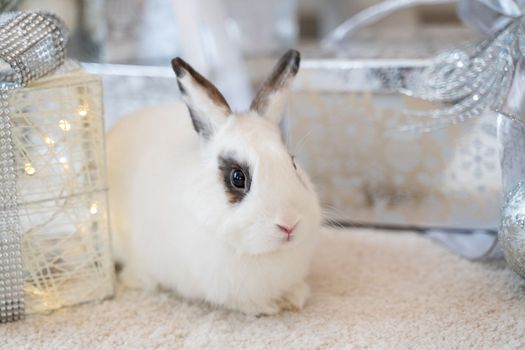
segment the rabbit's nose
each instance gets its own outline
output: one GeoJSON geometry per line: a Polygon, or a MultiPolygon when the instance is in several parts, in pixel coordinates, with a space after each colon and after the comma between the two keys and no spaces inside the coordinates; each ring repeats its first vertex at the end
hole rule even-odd
{"type": "Polygon", "coordinates": [[[292,235],[293,231],[297,225],[297,222],[295,225],[289,226],[277,224],[277,226],[282,232],[287,234],[288,236],[292,235]]]}

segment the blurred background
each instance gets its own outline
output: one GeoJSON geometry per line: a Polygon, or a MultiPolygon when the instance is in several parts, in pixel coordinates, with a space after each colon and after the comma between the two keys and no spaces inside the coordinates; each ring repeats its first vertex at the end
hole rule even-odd
{"type": "MultiPolygon", "coordinates": [[[[264,77],[278,56],[291,47],[299,48],[306,57],[318,57],[334,54],[320,48],[319,42],[338,26],[355,14],[379,1],[367,0],[271,0],[265,1],[249,0],[125,0],[12,0],[3,5],[18,10],[41,9],[57,13],[66,23],[71,32],[68,55],[81,61],[95,64],[87,66],[89,70],[103,75],[106,88],[106,122],[109,127],[122,115],[141,106],[172,100],[177,91],[170,79],[174,77],[169,68],[169,61],[176,56],[182,56],[218,86],[235,108],[242,109],[248,106],[254,89],[264,77]]],[[[407,47],[406,42],[422,28],[460,26],[453,3],[431,6],[419,6],[395,13],[359,33],[363,40],[383,35],[405,41],[405,47],[390,44],[398,54],[413,55],[430,54],[407,47]]],[[[346,56],[378,56],[377,49],[361,48],[362,42],[355,48],[346,46],[346,56]]]]}
{"type": "MultiPolygon", "coordinates": [[[[271,0],[263,2],[252,0],[197,0],[190,3],[173,0],[8,0],[4,6],[13,9],[25,10],[40,9],[58,13],[71,30],[70,54],[82,61],[163,65],[165,59],[189,49],[184,41],[193,34],[193,45],[213,45],[214,38],[206,38],[220,33],[206,33],[205,27],[212,28],[215,20],[247,57],[263,56],[278,52],[291,46],[314,45],[323,37],[353,15],[381,1],[377,0],[271,0]],[[201,33],[187,32],[193,29],[201,33]]],[[[438,4],[431,6],[417,6],[391,15],[377,24],[376,28],[400,28],[411,30],[424,26],[459,25],[454,3],[438,4]]]]}
{"type": "Polygon", "coordinates": [[[172,58],[180,55],[217,86],[235,110],[247,109],[257,87],[267,75],[278,58],[289,48],[299,48],[303,57],[284,127],[290,147],[312,177],[329,220],[357,225],[382,227],[430,229],[488,230],[493,233],[498,224],[502,193],[495,116],[491,114],[429,133],[392,137],[389,131],[410,122],[404,112],[408,108],[431,108],[426,104],[399,93],[410,73],[423,69],[439,51],[479,37],[477,33],[461,23],[456,13],[456,2],[451,0],[412,1],[420,5],[407,6],[353,30],[344,30],[348,20],[379,3],[407,4],[411,1],[337,0],[32,0],[2,1],[4,8],[23,10],[42,9],[57,13],[71,30],[67,55],[80,61],[89,72],[100,75],[103,83],[106,129],[128,113],[143,107],[174,102],[178,97],[178,88],[170,64],[172,58]]]}

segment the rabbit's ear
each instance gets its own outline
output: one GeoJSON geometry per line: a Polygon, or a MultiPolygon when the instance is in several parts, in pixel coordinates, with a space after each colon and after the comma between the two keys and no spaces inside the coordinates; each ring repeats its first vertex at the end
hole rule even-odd
{"type": "Polygon", "coordinates": [[[227,102],[223,96],[215,86],[200,74],[181,58],[177,57],[171,61],[172,67],[176,75],[181,95],[189,110],[193,125],[196,131],[207,140],[214,132],[226,119],[232,112],[227,102]]]}
{"type": "Polygon", "coordinates": [[[290,89],[292,81],[298,71],[300,62],[300,53],[295,50],[289,50],[283,55],[274,68],[271,74],[263,84],[256,96],[252,102],[250,109],[255,111],[262,116],[271,120],[276,123],[280,122],[281,118],[290,89]]]}

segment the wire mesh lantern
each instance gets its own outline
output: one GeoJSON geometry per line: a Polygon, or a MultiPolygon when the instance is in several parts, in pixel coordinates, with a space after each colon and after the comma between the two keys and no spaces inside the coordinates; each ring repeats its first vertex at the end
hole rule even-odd
{"type": "Polygon", "coordinates": [[[18,192],[20,200],[19,213],[22,232],[22,253],[25,270],[25,291],[27,311],[40,311],[108,296],[112,291],[110,264],[104,168],[103,126],[100,82],[98,77],[79,71],[54,76],[13,94],[10,100],[17,165],[20,170],[18,181],[18,192]]]}

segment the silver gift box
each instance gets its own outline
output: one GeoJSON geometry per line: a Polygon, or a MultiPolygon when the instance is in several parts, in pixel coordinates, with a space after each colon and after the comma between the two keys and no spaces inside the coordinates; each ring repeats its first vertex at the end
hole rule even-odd
{"type": "Polygon", "coordinates": [[[170,67],[146,66],[134,65],[102,64],[84,63],[83,66],[88,72],[101,76],[104,92],[105,127],[108,129],[118,121],[119,119],[132,112],[146,107],[172,103],[176,101],[180,98],[179,92],[175,75],[170,67]]]}
{"type": "Polygon", "coordinates": [[[408,109],[427,109],[436,107],[397,92],[411,73],[424,68],[436,52],[471,37],[470,33],[460,29],[441,29],[437,30],[423,30],[416,35],[391,31],[380,39],[376,34],[368,32],[350,42],[340,57],[304,59],[296,80],[289,112],[289,123],[292,148],[315,182],[328,219],[345,222],[373,225],[431,227],[448,228],[496,228],[502,197],[495,113],[489,112],[479,118],[429,132],[417,133],[401,132],[402,127],[419,122],[403,112],[408,109]]]}

